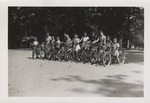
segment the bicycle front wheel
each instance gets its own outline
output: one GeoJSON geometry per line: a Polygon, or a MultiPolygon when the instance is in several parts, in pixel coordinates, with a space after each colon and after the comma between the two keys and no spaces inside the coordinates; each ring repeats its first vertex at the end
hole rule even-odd
{"type": "Polygon", "coordinates": [[[61,61],[64,59],[65,55],[65,51],[64,50],[60,50],[59,52],[58,50],[58,60],[61,61]]]}
{"type": "Polygon", "coordinates": [[[120,53],[119,51],[119,63],[122,64],[125,62],[125,57],[126,59],[125,53],[121,51],[120,53]]]}
{"type": "Polygon", "coordinates": [[[44,59],[45,55],[45,54],[44,50],[40,50],[39,53],[41,59],[44,59]]]}

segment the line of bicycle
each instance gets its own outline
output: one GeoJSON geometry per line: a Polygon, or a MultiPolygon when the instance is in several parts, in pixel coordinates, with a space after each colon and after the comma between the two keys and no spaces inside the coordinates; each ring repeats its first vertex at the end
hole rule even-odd
{"type": "Polygon", "coordinates": [[[116,56],[114,56],[112,47],[110,47],[106,45],[100,46],[96,44],[89,42],[84,47],[77,51],[74,50],[72,46],[72,43],[70,44],[61,43],[61,45],[59,49],[54,46],[55,45],[40,44],[37,46],[36,53],[32,54],[33,58],[39,57],[37,58],[41,59],[54,60],[65,61],[67,62],[68,61],[82,62],[85,63],[90,62],[92,64],[97,64],[105,66],[110,65],[116,63],[123,64],[125,62],[126,56],[124,50],[119,50],[119,53],[118,60],[116,56]]]}

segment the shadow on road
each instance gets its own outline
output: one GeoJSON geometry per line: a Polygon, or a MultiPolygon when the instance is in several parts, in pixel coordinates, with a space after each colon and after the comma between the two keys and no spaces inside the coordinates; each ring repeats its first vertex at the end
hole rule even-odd
{"type": "Polygon", "coordinates": [[[96,90],[89,90],[85,88],[87,87],[83,88],[79,88],[81,87],[75,88],[70,89],[70,91],[77,93],[89,93],[102,95],[108,97],[143,97],[143,83],[134,84],[132,83],[127,83],[120,80],[122,80],[128,76],[124,75],[119,75],[107,76],[106,79],[92,80],[85,80],[80,76],[73,75],[69,75],[65,78],[63,78],[51,79],[51,80],[56,82],[57,81],[75,82],[87,83],[86,84],[88,87],[88,84],[93,84],[99,87],[94,89],[96,90]]]}
{"type": "Polygon", "coordinates": [[[126,77],[129,77],[126,75],[115,75],[111,76],[107,76],[107,77],[115,79],[122,80],[126,77]]]}
{"type": "MultiPolygon", "coordinates": [[[[130,51],[126,51],[128,52],[124,52],[126,53],[126,57],[125,64],[135,63],[136,64],[144,65],[144,52],[136,51],[132,52],[130,51]]],[[[25,57],[28,59],[32,59],[32,57],[25,57]]]]}
{"type": "Polygon", "coordinates": [[[133,71],[134,73],[138,73],[138,74],[142,72],[140,71],[133,71]]]}
{"type": "Polygon", "coordinates": [[[34,59],[31,57],[26,57],[29,59],[34,59]]]}

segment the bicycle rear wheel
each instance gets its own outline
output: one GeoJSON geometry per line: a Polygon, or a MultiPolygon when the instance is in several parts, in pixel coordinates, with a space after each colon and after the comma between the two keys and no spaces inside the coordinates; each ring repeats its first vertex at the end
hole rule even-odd
{"type": "Polygon", "coordinates": [[[83,62],[84,63],[88,62],[90,57],[90,54],[88,49],[86,49],[82,51],[81,58],[83,62]]]}
{"type": "Polygon", "coordinates": [[[110,65],[111,61],[111,54],[109,52],[105,52],[103,55],[103,65],[105,66],[110,65]]]}
{"type": "Polygon", "coordinates": [[[90,60],[91,64],[93,64],[97,62],[97,58],[98,54],[97,56],[97,50],[93,50],[92,48],[92,51],[90,53],[90,60]]]}

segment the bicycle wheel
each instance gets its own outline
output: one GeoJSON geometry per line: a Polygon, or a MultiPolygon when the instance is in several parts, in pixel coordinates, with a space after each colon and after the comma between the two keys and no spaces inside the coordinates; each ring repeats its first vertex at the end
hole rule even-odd
{"type": "Polygon", "coordinates": [[[103,58],[103,52],[102,51],[98,51],[97,56],[97,63],[101,64],[100,63],[102,62],[103,58]]]}
{"type": "Polygon", "coordinates": [[[50,56],[51,61],[52,60],[56,60],[56,50],[55,49],[51,49],[50,56]]]}
{"type": "Polygon", "coordinates": [[[45,53],[45,58],[49,60],[51,56],[51,51],[49,50],[50,51],[46,50],[45,53]]]}
{"type": "Polygon", "coordinates": [[[58,60],[61,61],[64,59],[65,55],[65,51],[64,50],[60,50],[59,52],[58,50],[58,60]]]}
{"type": "Polygon", "coordinates": [[[105,52],[103,55],[103,65],[105,66],[110,65],[111,61],[111,54],[109,52],[105,52]]]}
{"type": "Polygon", "coordinates": [[[70,55],[70,60],[73,61],[76,59],[76,55],[72,49],[70,52],[71,57],[70,55]]]}
{"type": "Polygon", "coordinates": [[[82,62],[84,62],[85,56],[84,50],[85,51],[84,49],[81,53],[80,57],[82,62]]]}
{"type": "Polygon", "coordinates": [[[44,50],[40,50],[39,53],[41,59],[44,59],[45,55],[45,54],[44,50]]]}
{"type": "Polygon", "coordinates": [[[122,64],[125,62],[125,57],[126,57],[124,52],[122,51],[120,51],[119,54],[119,63],[122,64]]]}
{"type": "MultiPolygon", "coordinates": [[[[81,63],[82,59],[82,50],[79,50],[76,55],[79,57],[77,58],[75,59],[78,59],[81,63]]],[[[74,53],[74,55],[75,55],[75,54],[74,53]]]]}
{"type": "Polygon", "coordinates": [[[56,60],[58,59],[57,56],[58,53],[56,49],[54,49],[53,55],[53,59],[56,60]]]}
{"type": "Polygon", "coordinates": [[[83,63],[85,63],[89,61],[90,54],[88,49],[85,49],[85,51],[84,49],[81,55],[81,56],[83,63]]]}
{"type": "Polygon", "coordinates": [[[90,60],[91,64],[93,64],[97,62],[97,50],[96,49],[92,49],[90,53],[90,60]]]}
{"type": "Polygon", "coordinates": [[[68,49],[68,51],[65,51],[65,61],[69,61],[71,58],[71,53],[68,49]]]}

